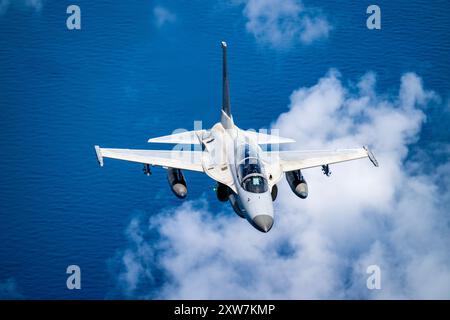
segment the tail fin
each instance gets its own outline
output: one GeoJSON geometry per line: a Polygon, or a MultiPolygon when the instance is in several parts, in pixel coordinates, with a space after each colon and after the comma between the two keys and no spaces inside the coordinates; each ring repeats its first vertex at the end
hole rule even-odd
{"type": "Polygon", "coordinates": [[[222,41],[221,45],[223,50],[223,92],[222,111],[221,122],[225,129],[231,128],[233,123],[231,113],[230,101],[229,90],[229,85],[227,65],[227,46],[226,42],[222,41]]]}

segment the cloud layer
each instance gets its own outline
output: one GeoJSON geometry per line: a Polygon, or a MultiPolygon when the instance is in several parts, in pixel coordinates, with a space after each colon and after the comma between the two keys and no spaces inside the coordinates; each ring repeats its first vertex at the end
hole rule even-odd
{"type": "Polygon", "coordinates": [[[43,0],[17,0],[13,4],[12,1],[10,0],[0,0],[0,15],[4,14],[8,10],[11,5],[14,4],[28,8],[32,8],[34,11],[38,12],[42,9],[43,5],[43,0]]]}
{"type": "Polygon", "coordinates": [[[310,8],[305,8],[300,0],[248,0],[244,1],[245,5],[243,13],[247,20],[246,27],[247,31],[254,35],[261,42],[269,44],[275,47],[285,47],[298,42],[308,44],[318,39],[327,37],[331,29],[331,26],[323,15],[310,8]]]}
{"type": "Polygon", "coordinates": [[[292,93],[288,112],[281,115],[273,125],[282,135],[294,138],[298,142],[291,148],[327,148],[360,146],[366,144],[372,147],[380,163],[380,168],[374,168],[367,159],[332,166],[332,176],[327,178],[317,169],[305,170],[304,174],[309,184],[310,196],[305,200],[296,199],[284,181],[280,185],[279,197],[275,203],[276,219],[273,229],[267,234],[259,233],[228,209],[223,213],[212,212],[204,200],[189,201],[179,207],[148,217],[143,216],[133,219],[127,231],[131,245],[119,254],[119,284],[125,296],[137,298],[228,299],[285,298],[289,299],[330,298],[450,298],[450,241],[448,207],[450,203],[449,183],[450,163],[441,164],[429,175],[422,169],[425,160],[420,157],[408,158],[409,147],[418,140],[421,127],[426,118],[423,110],[438,99],[436,94],[424,88],[422,81],[415,73],[404,74],[401,78],[398,93],[394,96],[376,93],[376,76],[369,72],[355,83],[344,85],[338,72],[332,70],[313,86],[298,89],[292,93]],[[381,290],[368,290],[366,268],[371,265],[379,265],[382,275],[381,290]]]}
{"type": "Polygon", "coordinates": [[[154,7],[153,12],[155,20],[155,24],[159,27],[161,27],[169,23],[172,23],[176,21],[176,15],[171,12],[167,9],[163,7],[159,6],[155,6],[157,7],[154,7]]]}
{"type": "Polygon", "coordinates": [[[23,295],[19,293],[16,282],[14,278],[8,278],[4,280],[0,280],[0,300],[17,299],[24,299],[23,295]]]}

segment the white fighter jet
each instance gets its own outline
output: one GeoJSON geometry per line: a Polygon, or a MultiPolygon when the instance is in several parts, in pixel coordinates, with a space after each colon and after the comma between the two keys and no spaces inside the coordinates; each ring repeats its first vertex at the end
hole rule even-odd
{"type": "Polygon", "coordinates": [[[235,212],[241,217],[247,219],[258,231],[267,232],[272,228],[274,220],[273,202],[278,194],[277,184],[285,174],[289,186],[298,197],[304,199],[308,194],[308,187],[301,170],[320,166],[325,175],[330,175],[329,164],[364,158],[369,158],[374,165],[378,166],[377,160],[367,147],[349,149],[325,150],[280,151],[275,147],[281,144],[295,142],[292,139],[240,129],[235,124],[231,114],[227,68],[227,44],[222,41],[223,57],[223,97],[221,115],[221,120],[208,130],[195,130],[149,139],[150,143],[166,143],[186,146],[191,144],[194,150],[184,150],[178,147],[171,150],[143,150],[103,148],[94,146],[99,164],[103,166],[104,158],[111,158],[144,164],[144,173],[151,174],[150,166],[160,166],[167,169],[168,182],[175,195],[180,198],[185,198],[187,194],[187,186],[182,170],[190,170],[204,173],[217,182],[216,193],[220,201],[229,201],[235,212]],[[268,152],[261,147],[271,146],[268,152]]]}

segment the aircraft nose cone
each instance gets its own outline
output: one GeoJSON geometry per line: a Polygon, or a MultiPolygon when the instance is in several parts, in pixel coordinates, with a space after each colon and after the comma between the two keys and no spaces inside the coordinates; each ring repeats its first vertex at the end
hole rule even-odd
{"type": "Polygon", "coordinates": [[[267,215],[257,215],[253,220],[255,227],[260,231],[266,233],[272,228],[273,224],[273,219],[271,216],[267,215]]]}

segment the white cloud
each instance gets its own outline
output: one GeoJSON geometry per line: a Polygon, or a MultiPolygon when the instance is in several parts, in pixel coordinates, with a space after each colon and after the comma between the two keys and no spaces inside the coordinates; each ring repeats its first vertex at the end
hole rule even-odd
{"type": "Polygon", "coordinates": [[[42,8],[43,4],[43,0],[27,0],[25,1],[27,6],[32,8],[36,10],[36,11],[40,11],[42,8]]]}
{"type": "MultiPolygon", "coordinates": [[[[43,0],[18,0],[13,3],[13,4],[21,7],[30,8],[37,12],[38,12],[42,9],[43,5],[43,0]]],[[[0,15],[5,14],[11,5],[12,5],[11,0],[0,0],[0,15]]]]}
{"type": "Polygon", "coordinates": [[[156,6],[153,11],[156,25],[159,27],[161,27],[169,23],[174,23],[176,20],[176,15],[172,13],[167,9],[163,7],[159,6],[156,6]]]}
{"type": "Polygon", "coordinates": [[[296,42],[301,42],[307,45],[317,39],[328,37],[331,27],[325,17],[309,8],[305,8],[300,0],[246,0],[243,13],[247,20],[246,27],[247,31],[254,35],[256,39],[264,43],[267,43],[276,47],[285,47],[296,42]]]}
{"type": "Polygon", "coordinates": [[[20,294],[17,288],[17,286],[16,282],[14,278],[9,278],[2,281],[0,281],[0,300],[13,299],[23,299],[23,295],[20,294]]]}
{"type": "Polygon", "coordinates": [[[0,0],[0,15],[4,14],[7,10],[10,4],[10,0],[0,0]]]}
{"type": "Polygon", "coordinates": [[[301,41],[306,44],[313,42],[313,41],[322,37],[327,37],[330,30],[330,26],[327,21],[323,18],[317,17],[309,18],[311,17],[305,16],[302,22],[303,30],[300,34],[301,41]]]}
{"type": "Polygon", "coordinates": [[[276,219],[273,229],[266,235],[256,231],[244,220],[238,217],[227,207],[227,213],[212,213],[204,200],[189,201],[179,207],[159,214],[152,213],[150,220],[133,220],[127,233],[130,239],[130,247],[123,252],[119,279],[126,295],[134,297],[198,299],[259,298],[450,298],[450,241],[448,208],[450,203],[450,162],[437,166],[431,175],[423,172],[421,158],[407,159],[409,146],[417,141],[425,115],[422,110],[433,100],[437,98],[436,94],[425,89],[420,78],[414,72],[402,75],[398,95],[391,97],[376,92],[376,75],[367,73],[355,84],[344,86],[337,71],[331,71],[314,86],[301,88],[292,93],[289,111],[281,115],[273,126],[280,129],[280,135],[295,138],[297,142],[293,148],[327,148],[368,145],[372,147],[380,163],[380,168],[374,168],[367,159],[332,166],[333,175],[328,179],[317,169],[304,170],[304,174],[309,184],[310,194],[306,200],[297,199],[284,181],[280,184],[279,197],[275,203],[276,219]],[[369,291],[366,287],[366,268],[373,264],[379,265],[382,273],[382,290],[369,291]]]}

